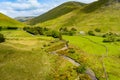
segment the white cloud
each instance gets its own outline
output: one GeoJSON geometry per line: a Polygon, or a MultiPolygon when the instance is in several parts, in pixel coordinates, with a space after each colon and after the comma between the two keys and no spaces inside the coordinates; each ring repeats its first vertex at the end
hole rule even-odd
{"type": "MultiPolygon", "coordinates": [[[[24,16],[36,16],[41,14],[47,11],[60,4],[67,1],[73,1],[71,0],[49,0],[51,1],[46,0],[44,0],[48,2],[46,3],[39,3],[42,1],[34,0],[17,0],[14,2],[7,1],[5,2],[0,2],[0,12],[1,12],[11,17],[24,16]]],[[[75,1],[90,2],[94,0],[92,0],[77,0],[75,1]]]]}
{"type": "MultiPolygon", "coordinates": [[[[1,2],[0,5],[0,12],[1,12],[11,17],[24,16],[35,16],[43,13],[49,9],[50,7],[51,6],[49,6],[46,4],[42,4],[37,1],[39,0],[18,0],[15,2],[1,2]]],[[[52,5],[51,7],[52,8],[52,5]]]]}

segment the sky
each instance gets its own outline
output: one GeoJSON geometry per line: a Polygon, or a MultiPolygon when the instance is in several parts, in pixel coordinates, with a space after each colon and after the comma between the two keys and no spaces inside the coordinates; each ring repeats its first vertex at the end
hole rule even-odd
{"type": "Polygon", "coordinates": [[[0,12],[13,18],[15,17],[28,16],[37,16],[42,14],[59,5],[65,2],[70,1],[77,1],[85,3],[90,3],[94,1],[97,1],[95,0],[0,0],[0,12]]]}

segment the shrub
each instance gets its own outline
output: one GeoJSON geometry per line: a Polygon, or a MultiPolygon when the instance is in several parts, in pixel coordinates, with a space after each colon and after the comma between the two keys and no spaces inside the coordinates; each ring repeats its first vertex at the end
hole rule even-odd
{"type": "Polygon", "coordinates": [[[75,28],[71,28],[71,30],[68,30],[65,26],[64,28],[60,28],[59,31],[62,33],[60,34],[72,36],[76,33],[77,30],[75,28]]]}
{"type": "Polygon", "coordinates": [[[118,38],[117,41],[120,42],[120,38],[118,38]]]}
{"type": "Polygon", "coordinates": [[[34,28],[37,34],[42,35],[44,34],[44,31],[42,27],[36,27],[34,28]]]}
{"type": "Polygon", "coordinates": [[[53,30],[52,33],[52,37],[57,38],[59,38],[59,32],[53,30]]]}
{"type": "Polygon", "coordinates": [[[46,31],[45,30],[44,35],[48,36],[52,36],[52,30],[48,30],[50,31],[46,31]]]}
{"type": "Polygon", "coordinates": [[[106,33],[102,36],[105,37],[114,36],[115,37],[119,37],[119,34],[114,33],[110,32],[108,33],[106,33]]]}
{"type": "Polygon", "coordinates": [[[70,48],[68,52],[71,53],[75,53],[75,50],[72,48],[70,48]]]}
{"type": "Polygon", "coordinates": [[[62,27],[58,30],[62,32],[67,32],[68,31],[67,27],[62,27]]]}
{"type": "Polygon", "coordinates": [[[44,30],[45,31],[49,31],[51,29],[44,27],[43,31],[44,30]]]}
{"type": "Polygon", "coordinates": [[[77,73],[84,73],[86,69],[85,65],[80,65],[80,66],[76,68],[77,73]]]}
{"type": "Polygon", "coordinates": [[[102,41],[105,42],[111,42],[120,41],[120,40],[119,36],[115,33],[110,32],[103,35],[103,37],[106,38],[102,41]]]}
{"type": "Polygon", "coordinates": [[[2,26],[0,26],[0,32],[2,30],[2,26]]]}
{"type": "Polygon", "coordinates": [[[116,40],[116,38],[114,36],[111,36],[107,37],[107,38],[102,41],[104,42],[115,42],[116,40]]]}
{"type": "Polygon", "coordinates": [[[29,27],[25,27],[22,29],[31,34],[36,35],[37,33],[34,28],[29,27]]]}
{"type": "Polygon", "coordinates": [[[7,29],[12,30],[17,30],[19,28],[17,27],[12,27],[8,26],[7,29]]]}
{"type": "Polygon", "coordinates": [[[94,36],[95,36],[94,32],[90,30],[88,32],[89,35],[94,36]]]}
{"type": "Polygon", "coordinates": [[[71,28],[71,31],[77,31],[77,29],[75,28],[71,28]]]}
{"type": "Polygon", "coordinates": [[[77,32],[73,31],[69,31],[68,34],[70,36],[72,36],[77,32]]]}
{"type": "Polygon", "coordinates": [[[94,30],[97,32],[101,32],[101,29],[97,28],[94,30]]]}
{"type": "Polygon", "coordinates": [[[0,43],[5,41],[5,39],[3,35],[4,34],[0,34],[0,43]]]}
{"type": "Polygon", "coordinates": [[[60,38],[58,39],[62,40],[62,36],[58,31],[47,29],[49,28],[36,27],[25,27],[22,29],[29,33],[35,35],[40,34],[38,35],[42,35],[51,36],[55,38],[60,38]]]}

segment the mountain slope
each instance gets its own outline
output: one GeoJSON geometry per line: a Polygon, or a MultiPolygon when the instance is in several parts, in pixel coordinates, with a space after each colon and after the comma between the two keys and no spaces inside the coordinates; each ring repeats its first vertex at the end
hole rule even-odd
{"type": "Polygon", "coordinates": [[[70,27],[68,28],[74,27],[78,29],[78,30],[82,30],[86,31],[95,29],[96,28],[100,28],[103,32],[110,31],[120,31],[120,26],[119,28],[120,24],[119,25],[120,21],[120,4],[118,0],[100,0],[95,2],[94,2],[85,6],[83,6],[82,10],[81,8],[77,8],[77,9],[70,12],[61,16],[44,22],[40,23],[37,24],[37,26],[49,27],[50,28],[59,29],[61,27],[70,27]]]}
{"type": "Polygon", "coordinates": [[[0,14],[0,26],[5,27],[9,26],[14,27],[22,27],[24,24],[21,23],[5,15],[1,13],[0,14]]]}
{"type": "Polygon", "coordinates": [[[17,17],[14,19],[21,22],[25,22],[31,19],[35,18],[35,16],[30,16],[26,17],[17,17]]]}
{"type": "Polygon", "coordinates": [[[62,4],[59,6],[51,10],[46,13],[39,16],[29,21],[28,23],[32,25],[43,22],[53,19],[57,18],[70,12],[84,5],[85,5],[85,4],[77,2],[71,1],[72,2],[67,2],[63,4],[62,4]]]}

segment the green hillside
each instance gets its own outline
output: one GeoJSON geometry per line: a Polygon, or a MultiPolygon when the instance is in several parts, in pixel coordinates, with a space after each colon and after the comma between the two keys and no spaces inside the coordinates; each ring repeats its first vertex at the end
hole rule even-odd
{"type": "Polygon", "coordinates": [[[57,7],[51,10],[46,13],[39,16],[29,21],[28,24],[34,25],[35,24],[47,21],[49,21],[49,20],[57,18],[70,12],[81,7],[81,6],[85,5],[85,4],[77,2],[71,1],[72,2],[68,2],[64,3],[57,7]]]}
{"type": "Polygon", "coordinates": [[[22,27],[24,24],[21,23],[5,15],[1,13],[0,14],[0,26],[5,27],[9,26],[14,27],[22,27]]]}
{"type": "MultiPolygon", "coordinates": [[[[76,5],[77,9],[75,9],[61,16],[57,17],[52,17],[52,19],[47,20],[43,22],[36,24],[38,26],[54,28],[54,29],[58,29],[62,27],[70,27],[68,28],[74,27],[78,29],[78,30],[89,31],[87,30],[92,30],[96,28],[100,28],[103,32],[110,31],[120,31],[120,26],[119,28],[120,24],[119,25],[120,21],[120,14],[119,16],[120,10],[120,3],[118,3],[119,1],[118,2],[114,0],[101,0],[94,2],[90,4],[86,5],[82,7],[77,7],[76,5]]],[[[48,18],[48,16],[41,16],[44,18],[48,18]]],[[[78,2],[74,3],[76,4],[80,3],[78,2]]],[[[55,14],[59,14],[58,13],[58,10],[57,13],[53,13],[55,14]]],[[[48,14],[50,13],[46,13],[42,15],[48,14]]],[[[36,23],[40,21],[38,20],[39,21],[35,21],[36,23]]],[[[62,12],[60,11],[59,11],[60,14],[62,12]]],[[[52,16],[50,15],[49,15],[50,17],[52,16]]],[[[57,9],[56,7],[55,9],[57,9]]],[[[34,22],[34,20],[32,21],[34,22]]],[[[62,8],[62,5],[61,6],[62,8]]]]}

